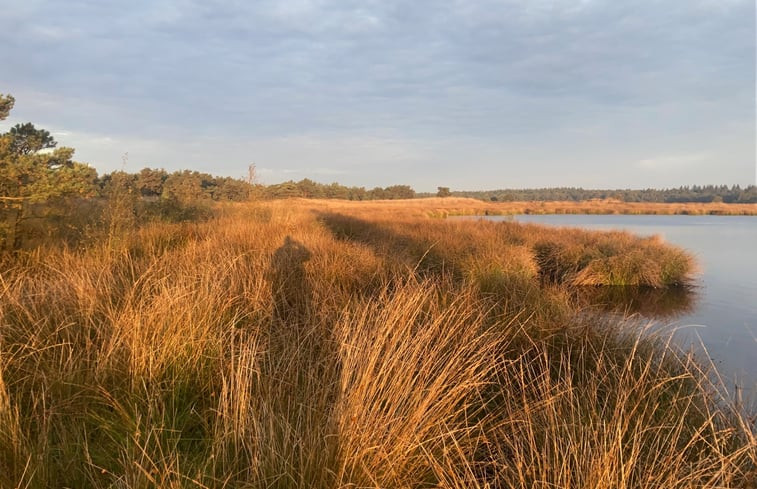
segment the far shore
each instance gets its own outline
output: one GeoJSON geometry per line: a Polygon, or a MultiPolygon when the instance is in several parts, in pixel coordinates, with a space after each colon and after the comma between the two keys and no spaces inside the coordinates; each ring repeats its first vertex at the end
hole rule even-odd
{"type": "Polygon", "coordinates": [[[488,215],[547,214],[616,214],[639,215],[711,215],[738,216],[757,215],[757,204],[697,203],[671,203],[625,202],[609,199],[605,200],[573,201],[526,201],[488,202],[469,198],[447,197],[422,198],[397,200],[355,201],[316,199],[289,199],[290,204],[334,209],[347,207],[368,212],[396,212],[434,217],[488,215]]]}

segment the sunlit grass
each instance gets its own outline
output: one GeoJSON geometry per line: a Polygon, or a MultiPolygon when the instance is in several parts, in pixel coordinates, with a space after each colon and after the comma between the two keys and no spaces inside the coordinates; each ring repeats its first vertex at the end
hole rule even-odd
{"type": "Polygon", "coordinates": [[[82,250],[48,248],[6,259],[0,283],[0,487],[325,487],[566,487],[630,488],[751,487],[757,462],[755,436],[743,414],[718,397],[698,364],[668,343],[633,326],[577,313],[570,289],[592,264],[561,257],[595,255],[613,265],[630,253],[654,253],[657,266],[623,263],[616,275],[669,285],[690,274],[691,259],[662,243],[624,235],[554,231],[511,223],[448,222],[422,217],[430,211],[329,207],[329,202],[306,206],[275,203],[225,206],[209,222],[147,225],[114,244],[94,243],[82,250]],[[547,281],[538,249],[547,239],[563,251],[551,255],[561,280],[547,281]]]}

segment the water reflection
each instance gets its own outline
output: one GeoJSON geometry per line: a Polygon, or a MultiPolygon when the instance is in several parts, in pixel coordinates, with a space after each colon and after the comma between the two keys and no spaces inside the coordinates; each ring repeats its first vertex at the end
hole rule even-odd
{"type": "Polygon", "coordinates": [[[605,311],[627,315],[639,315],[649,319],[672,320],[690,313],[695,310],[698,298],[698,290],[692,287],[676,287],[662,288],[623,286],[605,286],[601,287],[577,287],[574,292],[574,297],[578,304],[585,308],[593,308],[605,311]]]}
{"type": "Polygon", "coordinates": [[[669,242],[685,248],[693,254],[701,268],[701,274],[698,278],[699,286],[695,290],[696,299],[690,312],[679,312],[674,319],[676,326],[684,328],[676,334],[679,345],[701,351],[704,358],[712,358],[724,378],[744,388],[744,397],[757,398],[757,262],[754,245],[757,241],[757,216],[699,216],[545,215],[541,216],[518,216],[517,221],[562,226],[570,226],[602,230],[624,230],[643,235],[661,235],[669,242]],[[699,346],[704,345],[706,351],[699,346]]]}

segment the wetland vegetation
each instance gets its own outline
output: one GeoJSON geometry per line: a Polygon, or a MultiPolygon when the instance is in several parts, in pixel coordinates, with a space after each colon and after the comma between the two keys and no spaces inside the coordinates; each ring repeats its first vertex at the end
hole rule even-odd
{"type": "Polygon", "coordinates": [[[627,282],[671,291],[691,280],[694,263],[688,254],[657,239],[641,239],[628,234],[559,230],[507,222],[437,220],[452,202],[436,198],[428,201],[358,203],[309,200],[217,204],[196,220],[110,223],[100,237],[68,246],[55,241],[5,255],[0,292],[0,487],[566,487],[630,488],[753,487],[757,465],[757,445],[749,414],[721,398],[698,360],[676,349],[665,335],[582,308],[576,291],[627,282]]]}

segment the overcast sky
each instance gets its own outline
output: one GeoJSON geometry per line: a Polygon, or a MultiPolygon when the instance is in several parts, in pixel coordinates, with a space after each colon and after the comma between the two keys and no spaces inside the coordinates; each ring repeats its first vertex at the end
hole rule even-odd
{"type": "Polygon", "coordinates": [[[77,159],[91,164],[102,174],[122,167],[122,155],[128,151],[127,172],[149,167],[198,170],[241,178],[253,161],[264,184],[303,178],[369,187],[408,183],[418,190],[565,186],[593,188],[662,187],[697,184],[755,184],[755,0],[516,0],[408,1],[246,0],[0,1],[0,93],[12,93],[17,99],[15,110],[0,130],[28,120],[52,132],[60,144],[76,148],[77,159]]]}

